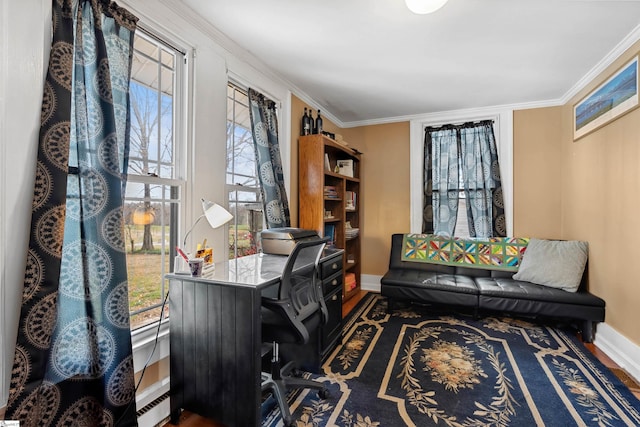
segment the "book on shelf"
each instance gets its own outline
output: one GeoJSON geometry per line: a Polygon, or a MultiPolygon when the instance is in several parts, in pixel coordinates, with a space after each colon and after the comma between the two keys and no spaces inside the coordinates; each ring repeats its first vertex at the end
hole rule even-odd
{"type": "Polygon", "coordinates": [[[339,198],[338,195],[337,188],[334,186],[324,186],[324,196],[327,198],[333,198],[337,199],[339,198]]]}
{"type": "Polygon", "coordinates": [[[346,176],[350,177],[354,177],[354,164],[352,159],[346,159],[344,160],[337,160],[337,166],[340,174],[346,176]]]}
{"type": "Polygon", "coordinates": [[[347,273],[344,277],[344,284],[346,291],[350,291],[356,288],[357,286],[356,278],[354,273],[347,273]]]}
{"type": "Polygon", "coordinates": [[[329,238],[329,240],[327,243],[328,246],[332,246],[335,245],[335,226],[330,224],[329,225],[325,225],[324,236],[329,238]]]}

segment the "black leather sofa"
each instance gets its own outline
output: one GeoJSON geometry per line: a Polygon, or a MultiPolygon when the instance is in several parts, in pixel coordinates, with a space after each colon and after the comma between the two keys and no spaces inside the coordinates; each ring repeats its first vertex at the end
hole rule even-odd
{"type": "Polygon", "coordinates": [[[530,316],[577,320],[585,342],[593,342],[594,322],[603,322],[605,317],[605,301],[586,290],[586,269],[577,292],[571,292],[512,279],[514,273],[478,268],[470,268],[403,261],[401,256],[403,241],[403,234],[393,234],[392,241],[389,269],[381,280],[381,294],[387,298],[389,311],[393,310],[395,302],[399,300],[423,303],[471,307],[477,317],[481,311],[503,312],[530,316]]]}

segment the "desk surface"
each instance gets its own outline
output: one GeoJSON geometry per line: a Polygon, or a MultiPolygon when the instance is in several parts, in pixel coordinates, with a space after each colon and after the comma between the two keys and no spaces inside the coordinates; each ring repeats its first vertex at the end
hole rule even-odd
{"type": "MultiPolygon", "coordinates": [[[[279,281],[286,262],[288,257],[284,255],[261,254],[261,253],[230,260],[217,262],[215,264],[215,270],[204,274],[200,277],[193,277],[188,274],[171,274],[167,275],[167,279],[180,280],[186,281],[189,280],[220,285],[237,286],[244,286],[259,289],[265,288],[279,281]]],[[[343,252],[343,249],[326,248],[321,258],[325,259],[343,252]]]]}

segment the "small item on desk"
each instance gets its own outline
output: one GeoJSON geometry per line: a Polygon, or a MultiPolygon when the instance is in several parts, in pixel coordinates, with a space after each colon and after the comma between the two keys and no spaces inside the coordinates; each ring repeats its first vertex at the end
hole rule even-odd
{"type": "Polygon", "coordinates": [[[200,277],[202,276],[204,261],[202,258],[193,258],[188,260],[188,262],[192,278],[193,277],[200,277]]]}
{"type": "Polygon", "coordinates": [[[174,257],[174,270],[173,270],[175,274],[190,274],[190,268],[187,260],[185,260],[182,256],[178,255],[174,257]]]}
{"type": "Polygon", "coordinates": [[[176,245],[176,250],[178,254],[174,259],[174,273],[179,274],[190,274],[190,270],[188,262],[189,260],[186,254],[176,245]]]}
{"type": "Polygon", "coordinates": [[[176,245],[176,250],[179,255],[186,261],[184,262],[188,262],[188,258],[186,254],[177,246],[176,245]]]}
{"type": "Polygon", "coordinates": [[[203,258],[206,265],[207,264],[213,264],[213,249],[211,248],[205,248],[204,246],[197,250],[196,254],[196,258],[203,258]]]}

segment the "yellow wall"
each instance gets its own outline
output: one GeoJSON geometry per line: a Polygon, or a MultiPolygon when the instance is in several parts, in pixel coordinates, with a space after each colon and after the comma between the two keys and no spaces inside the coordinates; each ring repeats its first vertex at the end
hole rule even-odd
{"type": "Polygon", "coordinates": [[[640,207],[640,109],[636,109],[588,135],[574,142],[572,132],[573,105],[580,100],[591,90],[598,86],[640,51],[640,42],[633,47],[563,108],[562,162],[564,169],[562,192],[563,203],[562,226],[564,238],[582,238],[588,241],[590,246],[589,277],[591,291],[607,301],[606,322],[612,327],[635,343],[640,345],[637,310],[640,305],[640,290],[637,284],[639,280],[635,268],[637,256],[637,244],[640,240],[640,228],[638,224],[638,214],[640,207]]]}
{"type": "Polygon", "coordinates": [[[350,129],[351,133],[357,133],[353,137],[354,146],[356,137],[362,140],[362,174],[361,188],[363,208],[362,261],[362,274],[382,275],[388,270],[391,238],[392,233],[404,233],[410,230],[410,214],[409,122],[400,123],[376,125],[350,129]]]}
{"type": "Polygon", "coordinates": [[[560,139],[562,130],[561,107],[516,111],[513,118],[514,138],[513,156],[514,194],[514,236],[527,236],[539,238],[560,238],[561,196],[558,186],[562,172],[560,139]]]}
{"type": "Polygon", "coordinates": [[[573,106],[591,91],[602,83],[640,51],[639,42],[564,106],[516,111],[514,117],[514,235],[583,240],[589,242],[589,290],[606,300],[606,323],[636,344],[640,345],[640,332],[636,310],[640,305],[640,290],[637,285],[639,280],[635,270],[636,242],[640,241],[640,228],[637,220],[640,209],[640,109],[634,110],[576,141],[573,138],[573,106]]]}

